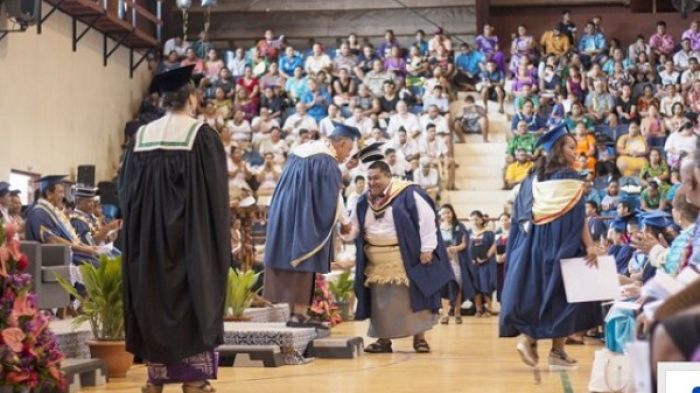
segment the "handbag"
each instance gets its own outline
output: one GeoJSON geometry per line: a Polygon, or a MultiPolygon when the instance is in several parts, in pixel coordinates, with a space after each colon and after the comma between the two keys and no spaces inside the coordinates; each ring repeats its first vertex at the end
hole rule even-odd
{"type": "Polygon", "coordinates": [[[615,353],[605,349],[600,349],[595,352],[588,388],[589,392],[606,393],[622,393],[628,391],[631,387],[632,372],[630,359],[628,355],[615,353]]]}
{"type": "Polygon", "coordinates": [[[605,319],[605,345],[608,350],[615,353],[623,353],[625,345],[626,344],[633,341],[635,336],[635,320],[633,315],[633,311],[613,308],[609,313],[605,319]]]}

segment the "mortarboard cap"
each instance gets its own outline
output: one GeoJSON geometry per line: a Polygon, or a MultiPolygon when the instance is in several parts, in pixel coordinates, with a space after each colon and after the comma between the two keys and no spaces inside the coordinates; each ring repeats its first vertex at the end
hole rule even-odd
{"type": "Polygon", "coordinates": [[[75,191],[74,196],[77,198],[95,198],[97,195],[98,189],[94,187],[91,187],[82,185],[78,185],[75,187],[75,191]]]}
{"type": "Polygon", "coordinates": [[[189,66],[181,67],[155,75],[152,80],[148,91],[151,93],[157,92],[162,93],[175,91],[190,83],[193,70],[195,66],[190,64],[189,66]]]}
{"type": "Polygon", "coordinates": [[[333,122],[334,128],[329,137],[341,137],[353,139],[360,139],[361,135],[358,129],[354,127],[342,124],[343,123],[333,122]]]}
{"type": "Polygon", "coordinates": [[[20,195],[21,193],[21,191],[19,190],[11,190],[10,192],[10,196],[15,197],[20,195]]]}
{"type": "Polygon", "coordinates": [[[664,229],[672,224],[672,220],[670,214],[660,211],[652,211],[641,214],[641,222],[643,227],[650,227],[660,229],[664,229]]]}
{"type": "Polygon", "coordinates": [[[536,144],[537,147],[542,147],[546,152],[550,152],[558,140],[565,136],[565,135],[569,134],[568,128],[565,123],[561,123],[548,131],[539,138],[536,144]]]}
{"type": "Polygon", "coordinates": [[[376,161],[381,160],[385,157],[384,154],[380,148],[383,144],[383,142],[375,142],[365,147],[358,152],[352,157],[355,159],[360,159],[362,163],[370,163],[376,161]]]}
{"type": "Polygon", "coordinates": [[[39,179],[39,182],[40,190],[42,193],[46,191],[50,186],[61,183],[65,178],[67,176],[63,175],[48,175],[39,179]]]}
{"type": "Polygon", "coordinates": [[[4,181],[0,181],[0,197],[7,195],[9,192],[10,194],[10,187],[11,187],[10,183],[4,181]]]}
{"type": "Polygon", "coordinates": [[[626,232],[627,226],[627,222],[623,219],[619,218],[615,218],[612,222],[611,221],[610,228],[616,232],[621,233],[622,233],[626,232]]]}

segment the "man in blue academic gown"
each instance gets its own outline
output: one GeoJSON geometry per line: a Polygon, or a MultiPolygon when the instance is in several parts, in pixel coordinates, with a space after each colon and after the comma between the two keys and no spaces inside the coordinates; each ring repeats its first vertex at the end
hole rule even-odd
{"type": "MultiPolygon", "coordinates": [[[[329,273],[332,256],[332,239],[335,226],[343,210],[341,192],[343,184],[339,163],[343,163],[349,156],[355,140],[361,135],[356,128],[337,123],[328,140],[314,141],[300,145],[292,151],[271,200],[269,212],[264,260],[265,268],[263,297],[274,303],[287,303],[291,306],[293,324],[308,322],[305,313],[312,300],[315,273],[329,273]]],[[[357,160],[351,159],[347,165],[349,169],[357,165],[357,160]]]]}
{"type": "MultiPolygon", "coordinates": [[[[71,224],[83,243],[92,246],[102,246],[110,233],[111,232],[120,228],[121,220],[115,220],[101,227],[98,220],[93,213],[98,189],[93,187],[77,186],[74,193],[75,201],[75,207],[69,216],[71,224]]],[[[118,250],[112,249],[110,254],[115,255],[119,255],[118,250]]]]}
{"type": "Polygon", "coordinates": [[[356,240],[356,261],[355,290],[358,303],[356,313],[356,320],[370,319],[369,336],[379,338],[376,342],[369,345],[364,351],[372,353],[392,353],[392,339],[413,336],[413,348],[420,353],[431,352],[424,335],[437,321],[442,289],[456,282],[438,226],[433,202],[420,187],[412,183],[393,179],[389,165],[382,161],[376,161],[369,166],[368,172],[369,194],[363,194],[351,218],[351,224],[342,225],[341,234],[345,240],[356,240]]]}
{"type": "Polygon", "coordinates": [[[77,265],[87,262],[96,263],[98,251],[96,247],[82,241],[73,228],[67,216],[63,213],[62,208],[65,193],[63,183],[65,176],[57,175],[51,175],[40,178],[40,199],[30,209],[27,214],[26,225],[26,239],[46,244],[63,244],[71,247],[73,263],[77,265]]]}

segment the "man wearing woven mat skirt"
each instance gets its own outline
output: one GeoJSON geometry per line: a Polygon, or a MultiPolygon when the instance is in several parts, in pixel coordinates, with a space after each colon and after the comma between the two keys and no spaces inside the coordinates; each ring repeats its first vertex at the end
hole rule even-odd
{"type": "Polygon", "coordinates": [[[364,349],[370,353],[392,353],[392,339],[413,336],[413,347],[417,353],[429,353],[430,349],[424,334],[436,324],[441,300],[441,293],[454,293],[456,283],[437,224],[434,204],[421,188],[413,183],[393,180],[390,167],[384,161],[375,161],[368,169],[369,193],[361,197],[351,218],[351,224],[341,225],[341,234],[346,241],[355,240],[357,249],[355,287],[358,304],[356,314],[356,320],[370,319],[369,336],[379,339],[364,349]]]}

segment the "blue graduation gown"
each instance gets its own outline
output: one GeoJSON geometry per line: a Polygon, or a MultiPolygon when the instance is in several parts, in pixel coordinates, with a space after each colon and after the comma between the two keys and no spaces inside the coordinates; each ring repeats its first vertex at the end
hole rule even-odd
{"type": "Polygon", "coordinates": [[[94,240],[92,236],[92,228],[95,224],[93,217],[83,212],[76,209],[71,213],[70,218],[71,225],[73,226],[75,233],[79,236],[81,240],[84,244],[95,245],[94,240]]]}
{"type": "MultiPolygon", "coordinates": [[[[418,193],[431,207],[435,209],[432,201],[418,185],[409,185],[391,202],[392,214],[397,231],[400,252],[409,280],[409,290],[411,307],[412,311],[417,312],[424,310],[430,310],[437,313],[441,306],[441,293],[455,293],[456,282],[439,229],[435,230],[439,244],[433,253],[433,262],[420,270],[420,257],[421,243],[419,231],[419,217],[414,196],[414,192],[418,193]],[[431,293],[424,293],[418,286],[426,287],[430,286],[436,289],[431,293]],[[452,288],[446,289],[447,285],[452,288]]],[[[356,320],[363,320],[369,318],[371,314],[371,291],[365,284],[365,270],[367,262],[364,252],[365,238],[365,219],[369,205],[366,192],[359,200],[356,208],[359,227],[359,231],[356,241],[356,263],[354,287],[357,300],[356,320]]],[[[439,227],[436,217],[436,229],[439,227]]]]}
{"type": "MultiPolygon", "coordinates": [[[[58,212],[50,206],[48,201],[41,199],[39,203],[34,204],[28,211],[26,221],[26,240],[47,244],[52,237],[56,237],[64,239],[72,243],[82,243],[86,245],[90,245],[90,243],[85,242],[78,236],[70,225],[70,221],[64,217],[59,217],[58,212]]],[[[72,253],[72,262],[77,265],[87,262],[96,264],[98,260],[96,256],[74,251],[72,253]]]]}
{"type": "Polygon", "coordinates": [[[495,256],[489,258],[487,262],[477,265],[476,258],[482,256],[492,247],[495,242],[495,235],[492,231],[487,231],[482,234],[480,245],[478,240],[474,238],[474,234],[469,238],[469,242],[468,253],[469,251],[468,265],[472,272],[474,289],[476,293],[483,294],[489,296],[497,289],[497,265],[495,256]],[[476,252],[478,252],[483,255],[477,255],[476,252]]]}
{"type": "MultiPolygon", "coordinates": [[[[502,296],[499,333],[501,337],[514,337],[521,333],[537,339],[565,337],[573,333],[594,327],[602,322],[599,302],[592,302],[568,304],[566,297],[560,266],[560,259],[585,256],[585,251],[581,239],[585,216],[585,202],[583,198],[566,214],[552,222],[541,225],[530,224],[527,234],[523,229],[523,224],[531,222],[533,197],[532,192],[533,174],[523,182],[515,203],[512,223],[507,250],[505,280],[502,296]]],[[[580,179],[577,173],[571,170],[562,170],[552,174],[549,179],[580,179]]]]}
{"type": "MultiPolygon", "coordinates": [[[[464,250],[460,251],[457,255],[459,259],[459,269],[462,274],[462,288],[460,288],[462,293],[462,300],[473,299],[476,294],[476,290],[474,287],[474,274],[470,266],[469,259],[469,250],[470,234],[466,227],[461,223],[457,223],[457,226],[452,229],[452,239],[454,239],[454,244],[445,244],[445,246],[456,246],[461,244],[465,236],[467,237],[467,246],[464,250]]],[[[447,298],[452,299],[454,294],[449,292],[450,286],[448,286],[444,292],[443,290],[443,298],[447,298]]]]}
{"type": "Polygon", "coordinates": [[[629,262],[633,255],[635,250],[628,245],[613,245],[608,248],[608,255],[611,255],[615,258],[616,266],[618,274],[628,275],[628,270],[629,262]]]}
{"type": "Polygon", "coordinates": [[[291,154],[273,194],[269,211],[264,262],[266,267],[275,269],[305,272],[329,273],[332,255],[332,232],[335,227],[339,196],[342,185],[342,177],[336,159],[328,154],[320,153],[304,157],[291,154]],[[293,266],[292,262],[300,262],[297,267],[293,266]]]}

